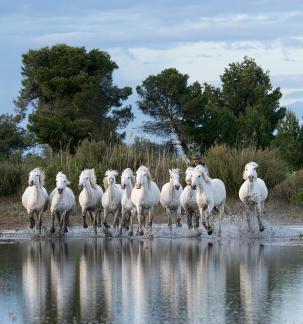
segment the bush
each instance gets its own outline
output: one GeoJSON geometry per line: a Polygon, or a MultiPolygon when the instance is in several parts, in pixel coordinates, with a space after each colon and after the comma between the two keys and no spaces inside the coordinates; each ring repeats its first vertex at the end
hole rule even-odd
{"type": "Polygon", "coordinates": [[[274,188],[274,194],[277,198],[285,200],[294,204],[303,204],[303,169],[298,171],[293,172],[283,181],[274,188]]]}
{"type": "Polygon", "coordinates": [[[0,196],[7,196],[20,193],[22,185],[21,186],[23,175],[23,171],[21,165],[16,163],[13,163],[9,161],[1,161],[0,164],[0,196]]]}
{"type": "Polygon", "coordinates": [[[237,195],[240,187],[243,182],[243,173],[245,165],[250,161],[254,161],[258,163],[259,167],[257,170],[258,176],[264,180],[268,188],[272,188],[279,183],[284,180],[289,169],[287,163],[279,157],[278,151],[270,149],[257,149],[252,147],[240,149],[235,148],[231,148],[225,145],[217,145],[210,148],[206,154],[204,159],[208,166],[211,177],[218,178],[222,180],[225,184],[227,189],[228,195],[237,195]]]}

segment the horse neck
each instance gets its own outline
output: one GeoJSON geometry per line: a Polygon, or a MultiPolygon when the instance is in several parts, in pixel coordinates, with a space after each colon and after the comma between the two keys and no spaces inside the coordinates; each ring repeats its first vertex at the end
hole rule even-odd
{"type": "Polygon", "coordinates": [[[55,192],[54,198],[53,198],[51,206],[51,209],[53,209],[63,197],[63,193],[61,194],[59,194],[58,190],[58,188],[55,192]]]}
{"type": "Polygon", "coordinates": [[[200,193],[204,193],[205,191],[205,184],[203,181],[197,185],[197,189],[200,193]]]}
{"type": "Polygon", "coordinates": [[[172,180],[171,182],[170,180],[169,191],[169,196],[171,199],[172,200],[175,193],[175,187],[172,180]]]}
{"type": "Polygon", "coordinates": [[[38,201],[41,196],[42,192],[42,187],[39,183],[39,185],[34,185],[33,188],[33,199],[34,201],[38,201]]]}
{"type": "Polygon", "coordinates": [[[130,184],[126,185],[126,188],[125,189],[127,198],[131,199],[129,198],[131,198],[131,194],[133,189],[133,186],[131,182],[130,184]]]}
{"type": "Polygon", "coordinates": [[[109,184],[107,191],[108,189],[109,198],[110,200],[114,200],[115,196],[115,188],[116,184],[115,183],[109,184]]]}
{"type": "Polygon", "coordinates": [[[255,185],[256,179],[252,179],[254,180],[252,182],[247,179],[248,193],[249,195],[254,192],[255,185]]]}
{"type": "Polygon", "coordinates": [[[85,187],[84,188],[84,189],[86,192],[88,199],[91,199],[92,197],[92,187],[90,181],[88,181],[85,187]]]}

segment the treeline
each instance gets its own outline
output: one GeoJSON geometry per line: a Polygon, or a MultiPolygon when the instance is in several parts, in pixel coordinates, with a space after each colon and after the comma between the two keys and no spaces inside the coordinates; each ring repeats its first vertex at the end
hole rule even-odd
{"type": "MultiPolygon", "coordinates": [[[[253,59],[245,57],[242,62],[230,63],[220,76],[221,86],[214,86],[207,83],[189,82],[189,76],[173,68],[166,69],[158,74],[147,77],[136,89],[138,95],[137,108],[144,113],[146,117],[141,126],[146,133],[162,136],[164,145],[160,145],[139,141],[132,145],[124,145],[125,128],[134,118],[134,108],[124,103],[133,92],[129,86],[121,87],[116,86],[113,80],[113,73],[118,67],[108,53],[96,49],[88,51],[83,47],[73,47],[63,44],[36,50],[30,50],[22,56],[22,83],[20,91],[15,101],[15,115],[0,115],[0,160],[9,162],[1,162],[2,169],[9,170],[13,162],[19,166],[21,162],[29,166],[34,159],[42,165],[57,158],[64,156],[78,166],[89,167],[93,161],[98,164],[103,163],[98,174],[105,167],[115,168],[116,158],[106,155],[106,149],[110,148],[129,153],[128,158],[138,161],[128,165],[135,168],[139,160],[143,163],[154,165],[151,159],[138,154],[138,146],[145,152],[146,146],[150,147],[156,160],[166,164],[168,159],[172,159],[175,164],[184,164],[184,154],[188,157],[193,153],[205,153],[211,170],[217,165],[214,174],[223,178],[222,166],[211,153],[224,147],[222,159],[232,152],[254,151],[259,152],[258,159],[262,160],[262,155],[273,154],[275,159],[287,162],[282,171],[286,174],[290,170],[299,170],[303,164],[303,128],[295,114],[280,105],[281,93],[280,88],[272,88],[269,71],[264,71],[253,59]],[[85,165],[80,163],[79,151],[100,144],[100,159],[87,160],[85,165]],[[25,157],[24,151],[38,144],[43,144],[44,153],[37,157],[25,157]],[[27,120],[26,128],[19,126],[27,120]],[[108,156],[108,163],[102,157],[108,156]],[[176,149],[176,144],[183,149],[176,149]],[[165,160],[161,154],[165,154],[165,160]]],[[[226,177],[233,191],[238,184],[235,178],[239,171],[226,177]]],[[[154,172],[161,182],[161,173],[158,166],[154,172]]],[[[54,161],[54,165],[59,171],[61,165],[54,161]]],[[[119,155],[122,160],[126,158],[124,153],[119,155]]],[[[234,162],[228,168],[234,168],[234,162]]],[[[126,159],[124,165],[130,161],[126,159]]]]}

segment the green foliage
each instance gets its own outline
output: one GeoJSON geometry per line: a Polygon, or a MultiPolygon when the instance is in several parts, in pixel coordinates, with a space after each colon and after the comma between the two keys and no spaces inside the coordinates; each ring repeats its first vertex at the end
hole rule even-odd
{"type": "Polygon", "coordinates": [[[20,192],[23,174],[23,172],[22,167],[20,163],[13,163],[10,161],[1,161],[0,164],[0,196],[7,196],[16,194],[20,192]]]}
{"type": "Polygon", "coordinates": [[[280,88],[272,89],[268,72],[263,70],[254,60],[245,57],[242,63],[231,63],[221,76],[222,88],[217,88],[205,83],[202,85],[198,82],[188,85],[188,75],[184,75],[172,68],[164,70],[159,75],[152,75],[142,82],[142,85],[137,87],[137,92],[139,96],[138,106],[141,111],[152,118],[144,124],[144,130],[155,134],[177,138],[180,143],[185,154],[189,153],[188,147],[194,144],[199,145],[199,151],[203,152],[215,144],[225,143],[231,146],[243,147],[252,145],[263,148],[269,146],[274,137],[273,133],[279,121],[284,117],[285,109],[280,107],[279,102],[281,95],[280,88]]]}
{"type": "Polygon", "coordinates": [[[125,127],[133,117],[130,106],[122,107],[122,103],[132,92],[130,87],[119,88],[113,84],[112,74],[118,67],[116,63],[112,61],[108,53],[95,49],[88,52],[82,47],[73,47],[62,44],[37,50],[31,50],[23,56],[22,77],[23,75],[22,86],[18,99],[15,103],[17,108],[19,118],[24,118],[29,106],[33,106],[33,110],[29,117],[29,128],[36,136],[38,143],[48,144],[55,150],[68,147],[72,150],[77,146],[79,141],[85,138],[103,139],[107,138],[110,132],[116,134],[117,129],[125,127]]]}
{"type": "Polygon", "coordinates": [[[31,145],[31,140],[29,135],[26,130],[18,126],[18,124],[15,119],[12,115],[5,114],[1,114],[0,117],[0,158],[5,159],[9,158],[18,151],[21,152],[31,145]]]}
{"type": "Polygon", "coordinates": [[[289,110],[283,120],[280,121],[277,127],[277,133],[273,142],[273,147],[279,148],[281,155],[289,164],[295,168],[299,168],[303,166],[303,126],[299,126],[299,120],[293,112],[289,110]]]}
{"type": "Polygon", "coordinates": [[[230,195],[236,196],[243,181],[243,173],[245,165],[250,161],[258,162],[259,167],[257,170],[258,176],[265,181],[268,188],[272,188],[284,179],[288,171],[288,165],[284,160],[280,158],[277,151],[268,149],[263,150],[252,147],[244,148],[231,148],[226,145],[216,145],[218,146],[211,147],[204,157],[204,161],[207,163],[211,177],[220,179],[225,183],[227,190],[227,194],[230,195]]]}
{"type": "Polygon", "coordinates": [[[295,204],[303,204],[303,171],[301,168],[301,170],[293,172],[290,174],[288,176],[285,180],[278,184],[274,189],[274,193],[277,198],[282,199],[295,204]]]}

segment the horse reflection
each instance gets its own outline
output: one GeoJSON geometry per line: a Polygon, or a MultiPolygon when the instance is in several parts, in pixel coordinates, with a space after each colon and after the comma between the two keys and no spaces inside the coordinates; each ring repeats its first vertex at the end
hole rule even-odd
{"type": "Polygon", "coordinates": [[[22,266],[22,278],[24,306],[23,308],[24,312],[24,318],[30,318],[39,321],[44,317],[47,307],[46,303],[48,288],[47,286],[50,274],[47,264],[47,243],[34,241],[27,243],[23,252],[24,258],[22,266]]]}
{"type": "MultiPolygon", "coordinates": [[[[240,284],[241,302],[243,306],[245,319],[245,323],[256,323],[258,314],[265,306],[264,299],[265,301],[268,291],[268,269],[264,261],[264,246],[260,244],[243,243],[241,247],[240,274],[240,284]]],[[[267,322],[265,318],[263,322],[267,322]]]]}
{"type": "Polygon", "coordinates": [[[50,266],[51,270],[51,282],[52,296],[55,300],[57,311],[57,315],[59,322],[70,315],[66,313],[67,308],[68,310],[72,304],[75,291],[76,270],[76,266],[75,261],[69,258],[69,244],[65,241],[59,241],[52,245],[52,250],[50,266]]]}

